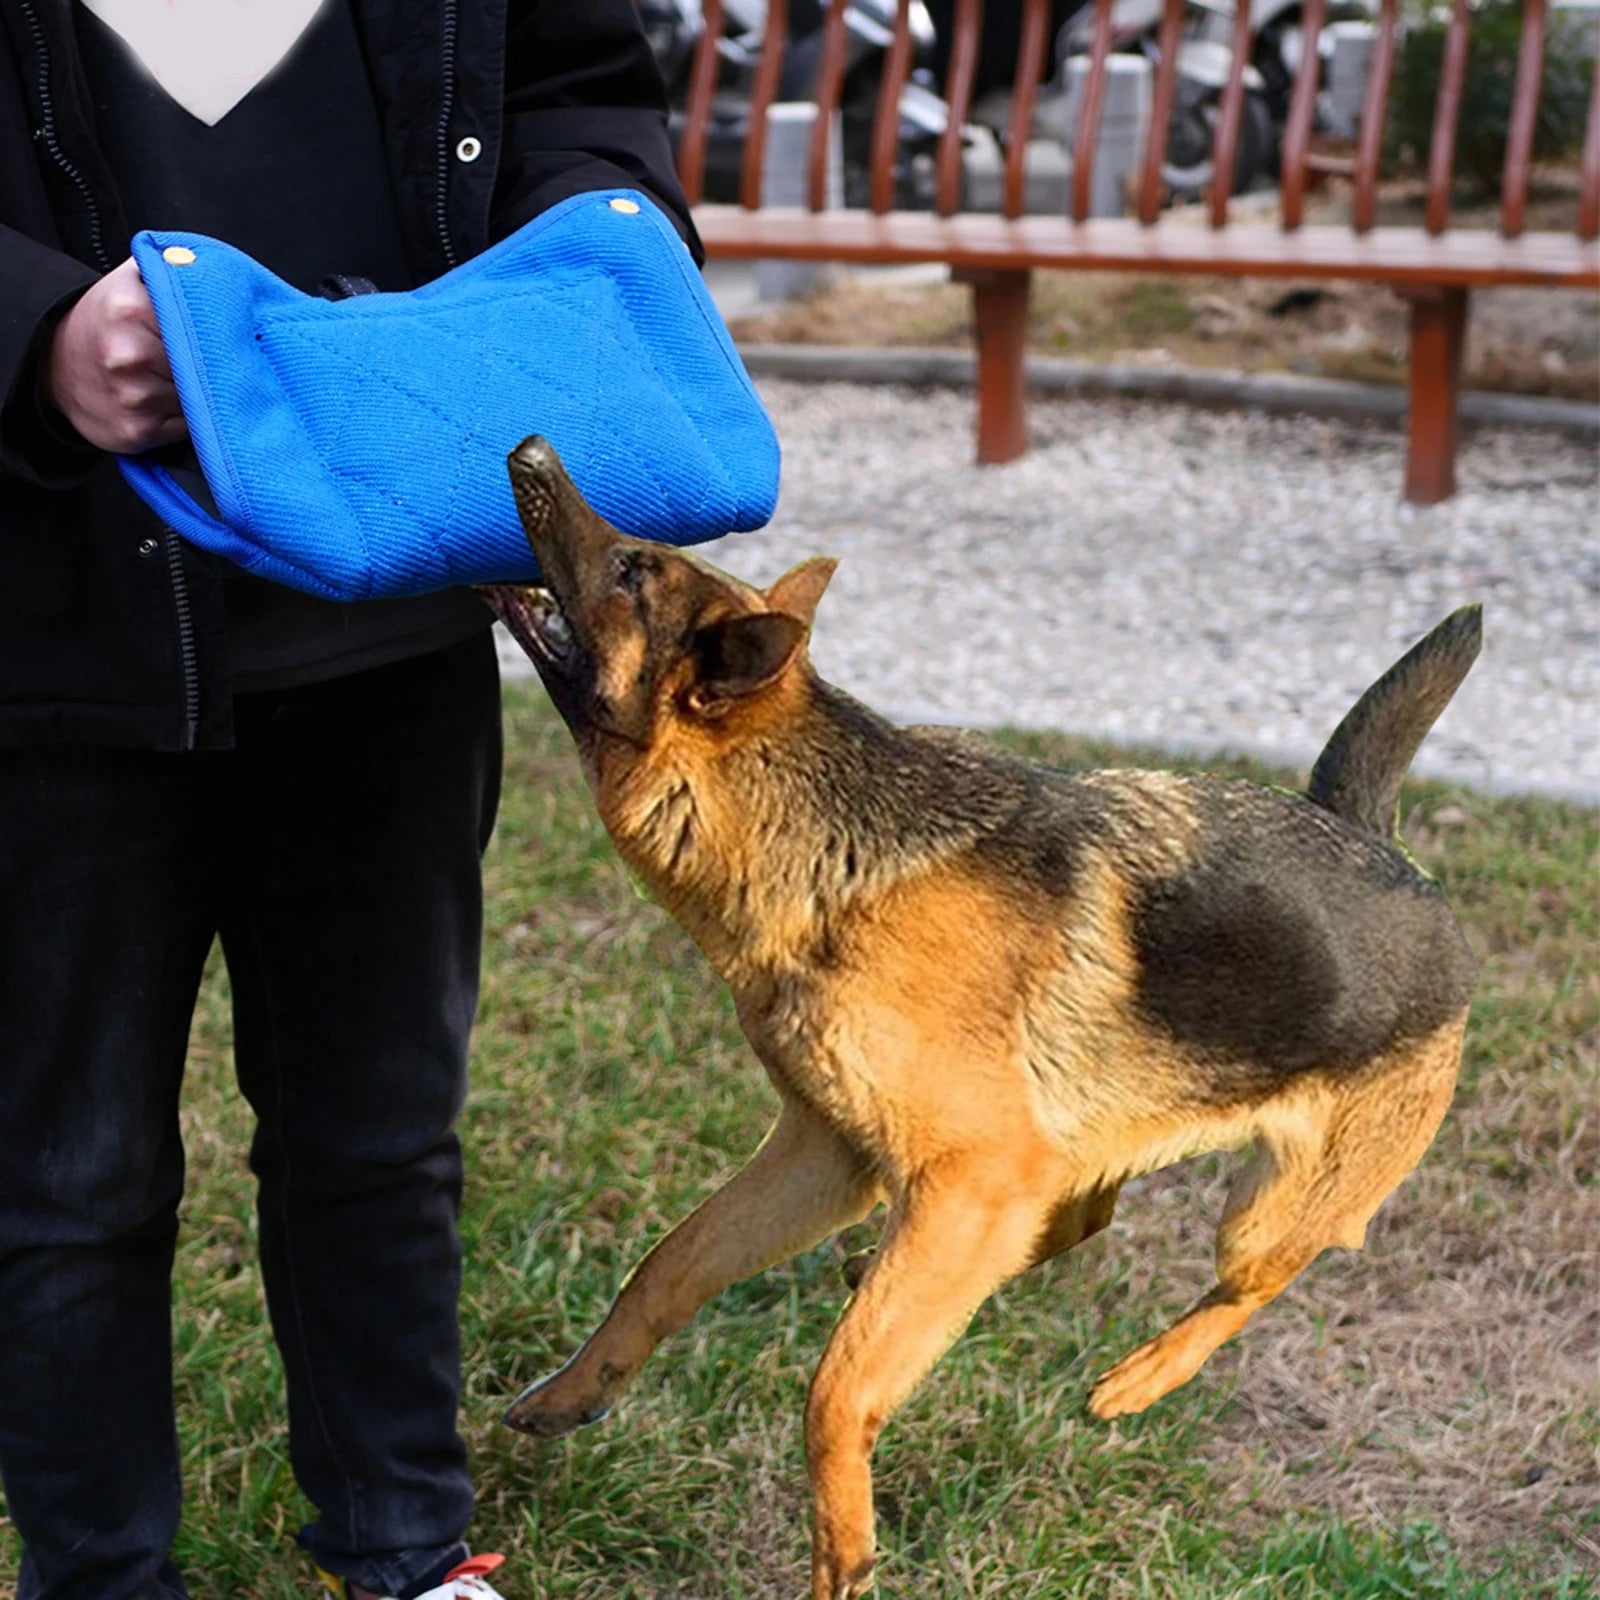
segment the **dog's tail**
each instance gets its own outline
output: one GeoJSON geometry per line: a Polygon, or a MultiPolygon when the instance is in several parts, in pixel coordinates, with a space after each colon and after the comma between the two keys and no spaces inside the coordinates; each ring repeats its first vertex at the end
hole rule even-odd
{"type": "Polygon", "coordinates": [[[1307,789],[1307,797],[1332,813],[1387,841],[1397,836],[1400,786],[1422,741],[1467,674],[1482,647],[1482,606],[1474,604],[1456,610],[1407,652],[1364,693],[1343,719],[1315,764],[1307,789]]]}

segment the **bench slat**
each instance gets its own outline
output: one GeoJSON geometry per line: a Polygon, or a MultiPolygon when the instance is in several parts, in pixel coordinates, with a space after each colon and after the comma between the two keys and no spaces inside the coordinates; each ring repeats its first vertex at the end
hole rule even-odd
{"type": "Polygon", "coordinates": [[[1096,0],[1089,70],[1082,90],[1073,148],[1070,205],[1070,215],[1076,223],[1088,219],[1091,204],[1093,170],[1103,110],[1105,87],[1113,24],[1113,0],[1096,0]]]}
{"type": "Polygon", "coordinates": [[[1136,213],[1145,224],[1155,223],[1165,197],[1162,173],[1176,93],[1178,59],[1185,14],[1185,0],[1165,0],[1158,33],[1157,48],[1158,57],[1153,86],[1150,118],[1146,133],[1136,213]]]}
{"type": "Polygon", "coordinates": [[[1006,217],[1019,217],[1024,211],[1026,146],[1032,131],[1036,104],[1049,40],[1050,0],[1025,0],[1015,73],[1004,170],[1002,211],[1006,217]]]}
{"type": "Polygon", "coordinates": [[[704,29],[696,45],[692,63],[685,122],[681,137],[678,158],[678,176],[690,205],[696,205],[703,199],[711,100],[715,90],[719,68],[717,45],[723,26],[723,0],[703,0],[704,29]]]}
{"type": "Polygon", "coordinates": [[[962,194],[962,126],[967,121],[978,62],[983,13],[982,0],[957,0],[946,88],[949,121],[938,145],[936,167],[936,208],[941,216],[950,216],[959,210],[962,194]]]}
{"type": "Polygon", "coordinates": [[[1463,99],[1472,20],[1471,0],[1454,0],[1445,42],[1429,152],[1425,225],[1431,234],[1441,234],[1448,225],[1455,147],[1463,99]]]}
{"type": "Polygon", "coordinates": [[[1324,0],[1307,0],[1302,12],[1301,59],[1297,70],[1281,147],[1281,206],[1282,224],[1285,231],[1296,231],[1302,226],[1305,193],[1316,100],[1320,76],[1320,36],[1325,10],[1324,0]]]}
{"type": "Polygon", "coordinates": [[[776,98],[787,42],[788,0],[769,0],[762,46],[751,91],[747,129],[742,155],[740,204],[753,211],[760,207],[765,176],[765,151],[768,132],[768,110],[776,98]]]}
{"type": "Polygon", "coordinates": [[[1358,149],[1355,162],[1352,225],[1358,233],[1365,233],[1373,227],[1376,216],[1376,194],[1384,128],[1396,55],[1399,0],[1381,0],[1377,37],[1359,127],[1358,149]]]}
{"type": "Polygon", "coordinates": [[[1230,199],[1233,191],[1241,124],[1245,100],[1244,71],[1252,56],[1251,40],[1252,28],[1251,6],[1239,3],[1235,8],[1229,76],[1222,97],[1214,141],[1214,168],[1208,200],[1211,226],[1221,229],[1227,225],[1230,199]]]}
{"type": "Polygon", "coordinates": [[[822,47],[814,93],[817,110],[810,143],[808,175],[808,204],[813,213],[825,210],[829,205],[828,182],[829,149],[837,110],[841,101],[844,71],[847,63],[846,0],[830,0],[824,19],[822,47]]]}
{"type": "Polygon", "coordinates": [[[1306,226],[1288,234],[1272,226],[1236,224],[1217,230],[1174,219],[1148,227],[1131,218],[1101,218],[1075,224],[1054,216],[1006,218],[967,214],[943,218],[928,213],[837,211],[816,215],[799,208],[772,208],[750,213],[728,206],[700,206],[693,214],[709,254],[723,258],[821,260],[868,264],[944,262],[957,267],[1006,270],[1095,268],[1208,274],[1356,279],[1397,284],[1484,286],[1503,284],[1600,287],[1600,245],[1569,234],[1534,232],[1509,241],[1496,232],[1452,230],[1435,236],[1418,227],[1386,227],[1361,236],[1338,224],[1306,226]]]}
{"type": "Polygon", "coordinates": [[[1518,237],[1525,229],[1526,203],[1545,50],[1547,0],[1523,0],[1523,23],[1503,172],[1502,201],[1502,231],[1507,238],[1518,237]]]}
{"type": "Polygon", "coordinates": [[[1580,195],[1577,228],[1578,237],[1593,241],[1600,235],[1600,47],[1597,47],[1594,66],[1594,78],[1591,94],[1581,166],[1580,195]]]}
{"type": "Polygon", "coordinates": [[[898,155],[899,103],[912,66],[913,46],[910,29],[910,0],[899,0],[890,46],[881,68],[870,155],[869,199],[872,211],[881,214],[892,210],[895,199],[895,170],[898,155]]]}

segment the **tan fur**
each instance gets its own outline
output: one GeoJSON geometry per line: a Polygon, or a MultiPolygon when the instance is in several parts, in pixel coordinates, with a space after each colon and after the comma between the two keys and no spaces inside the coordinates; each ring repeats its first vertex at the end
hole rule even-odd
{"type": "Polygon", "coordinates": [[[1193,1376],[1208,1355],[1276,1295],[1326,1247],[1363,1248],[1367,1227],[1382,1200],[1407,1175],[1430,1143],[1454,1092],[1464,1029],[1463,1019],[1374,1063],[1348,1083],[1324,1075],[1254,1119],[1261,1149],[1234,1181],[1217,1241],[1218,1285],[1168,1331],[1127,1356],[1099,1380],[1091,1394],[1090,1409],[1103,1418],[1140,1411],[1193,1376]]]}
{"type": "Polygon", "coordinates": [[[879,1430],[986,1297],[1008,1278],[1105,1228],[1122,1180],[1198,1151],[1255,1144],[1217,1235],[1218,1286],[1168,1331],[1119,1362],[1094,1387],[1089,1406],[1101,1418],[1139,1410],[1177,1386],[1327,1246],[1359,1247],[1373,1212],[1425,1150],[1451,1097],[1465,1015],[1366,1059],[1265,1081],[1160,1025],[1139,1002],[1141,967],[1133,910],[1150,886],[1195,869],[1201,831],[1194,781],[1159,773],[1101,773],[1078,780],[1070,803],[1094,822],[1054,868],[1047,838],[1032,858],[995,853],[1023,779],[963,736],[913,729],[896,748],[949,769],[971,798],[947,806],[939,785],[894,811],[916,771],[851,799],[850,708],[828,713],[802,648],[754,692],[724,695],[693,654],[709,628],[771,608],[808,626],[832,564],[806,563],[762,595],[689,558],[656,552],[648,615],[629,635],[604,564],[635,542],[545,519],[529,535],[547,571],[565,574],[559,603],[588,651],[606,707],[627,707],[629,738],[598,732],[575,691],[529,646],[574,730],[601,813],[622,854],[732,986],[741,1025],[781,1097],[782,1112],[751,1162],[645,1257],[601,1326],[566,1367],[519,1397],[507,1420],[532,1433],[556,1435],[606,1412],[659,1342],[732,1281],[818,1242],[886,1202],[888,1223],[818,1367],[806,1408],[806,1446],[816,1511],[812,1600],[846,1600],[869,1587],[875,1552],[869,1458],[879,1430]]]}

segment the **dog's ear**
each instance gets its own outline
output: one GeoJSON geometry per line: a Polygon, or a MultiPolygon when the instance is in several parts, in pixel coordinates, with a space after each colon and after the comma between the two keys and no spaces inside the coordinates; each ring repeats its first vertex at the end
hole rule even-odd
{"type": "Polygon", "coordinates": [[[802,648],[806,634],[805,624],[785,611],[768,611],[729,617],[700,629],[694,639],[695,680],[689,691],[689,702],[695,711],[707,716],[717,716],[737,700],[755,693],[780,677],[802,648]]]}
{"type": "Polygon", "coordinates": [[[818,604],[838,564],[837,558],[820,556],[807,559],[776,580],[765,593],[766,602],[773,610],[795,617],[809,629],[818,604]]]}

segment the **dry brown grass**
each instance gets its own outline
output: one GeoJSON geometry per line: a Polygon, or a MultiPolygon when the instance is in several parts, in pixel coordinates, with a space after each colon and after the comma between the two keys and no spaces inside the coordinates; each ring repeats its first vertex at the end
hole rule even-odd
{"type": "MultiPolygon", "coordinates": [[[[1240,1525],[1266,1530],[1309,1506],[1393,1531],[1417,1519],[1437,1526],[1464,1557],[1519,1545],[1600,1563],[1600,1434],[1581,1400],[1594,1396],[1600,1323],[1596,1270],[1600,1191],[1572,1183],[1573,1147],[1531,1175],[1515,1208],[1485,1208],[1472,1177],[1471,1149],[1514,1127],[1522,1096],[1497,1090],[1456,1111],[1431,1156],[1383,1209],[1363,1258],[1329,1256],[1258,1319],[1223,1361],[1235,1371],[1234,1403],[1218,1420],[1204,1447],[1208,1459],[1244,1470],[1249,1487],[1239,1498],[1240,1525]]],[[[1223,1179],[1171,1180],[1173,1205],[1196,1218],[1219,1215],[1223,1179]]],[[[1119,1247],[1153,1264],[1174,1246],[1146,1207],[1119,1247]]],[[[1198,1291],[1209,1276],[1207,1228],[1199,1227],[1181,1267],[1198,1291]]]]}

